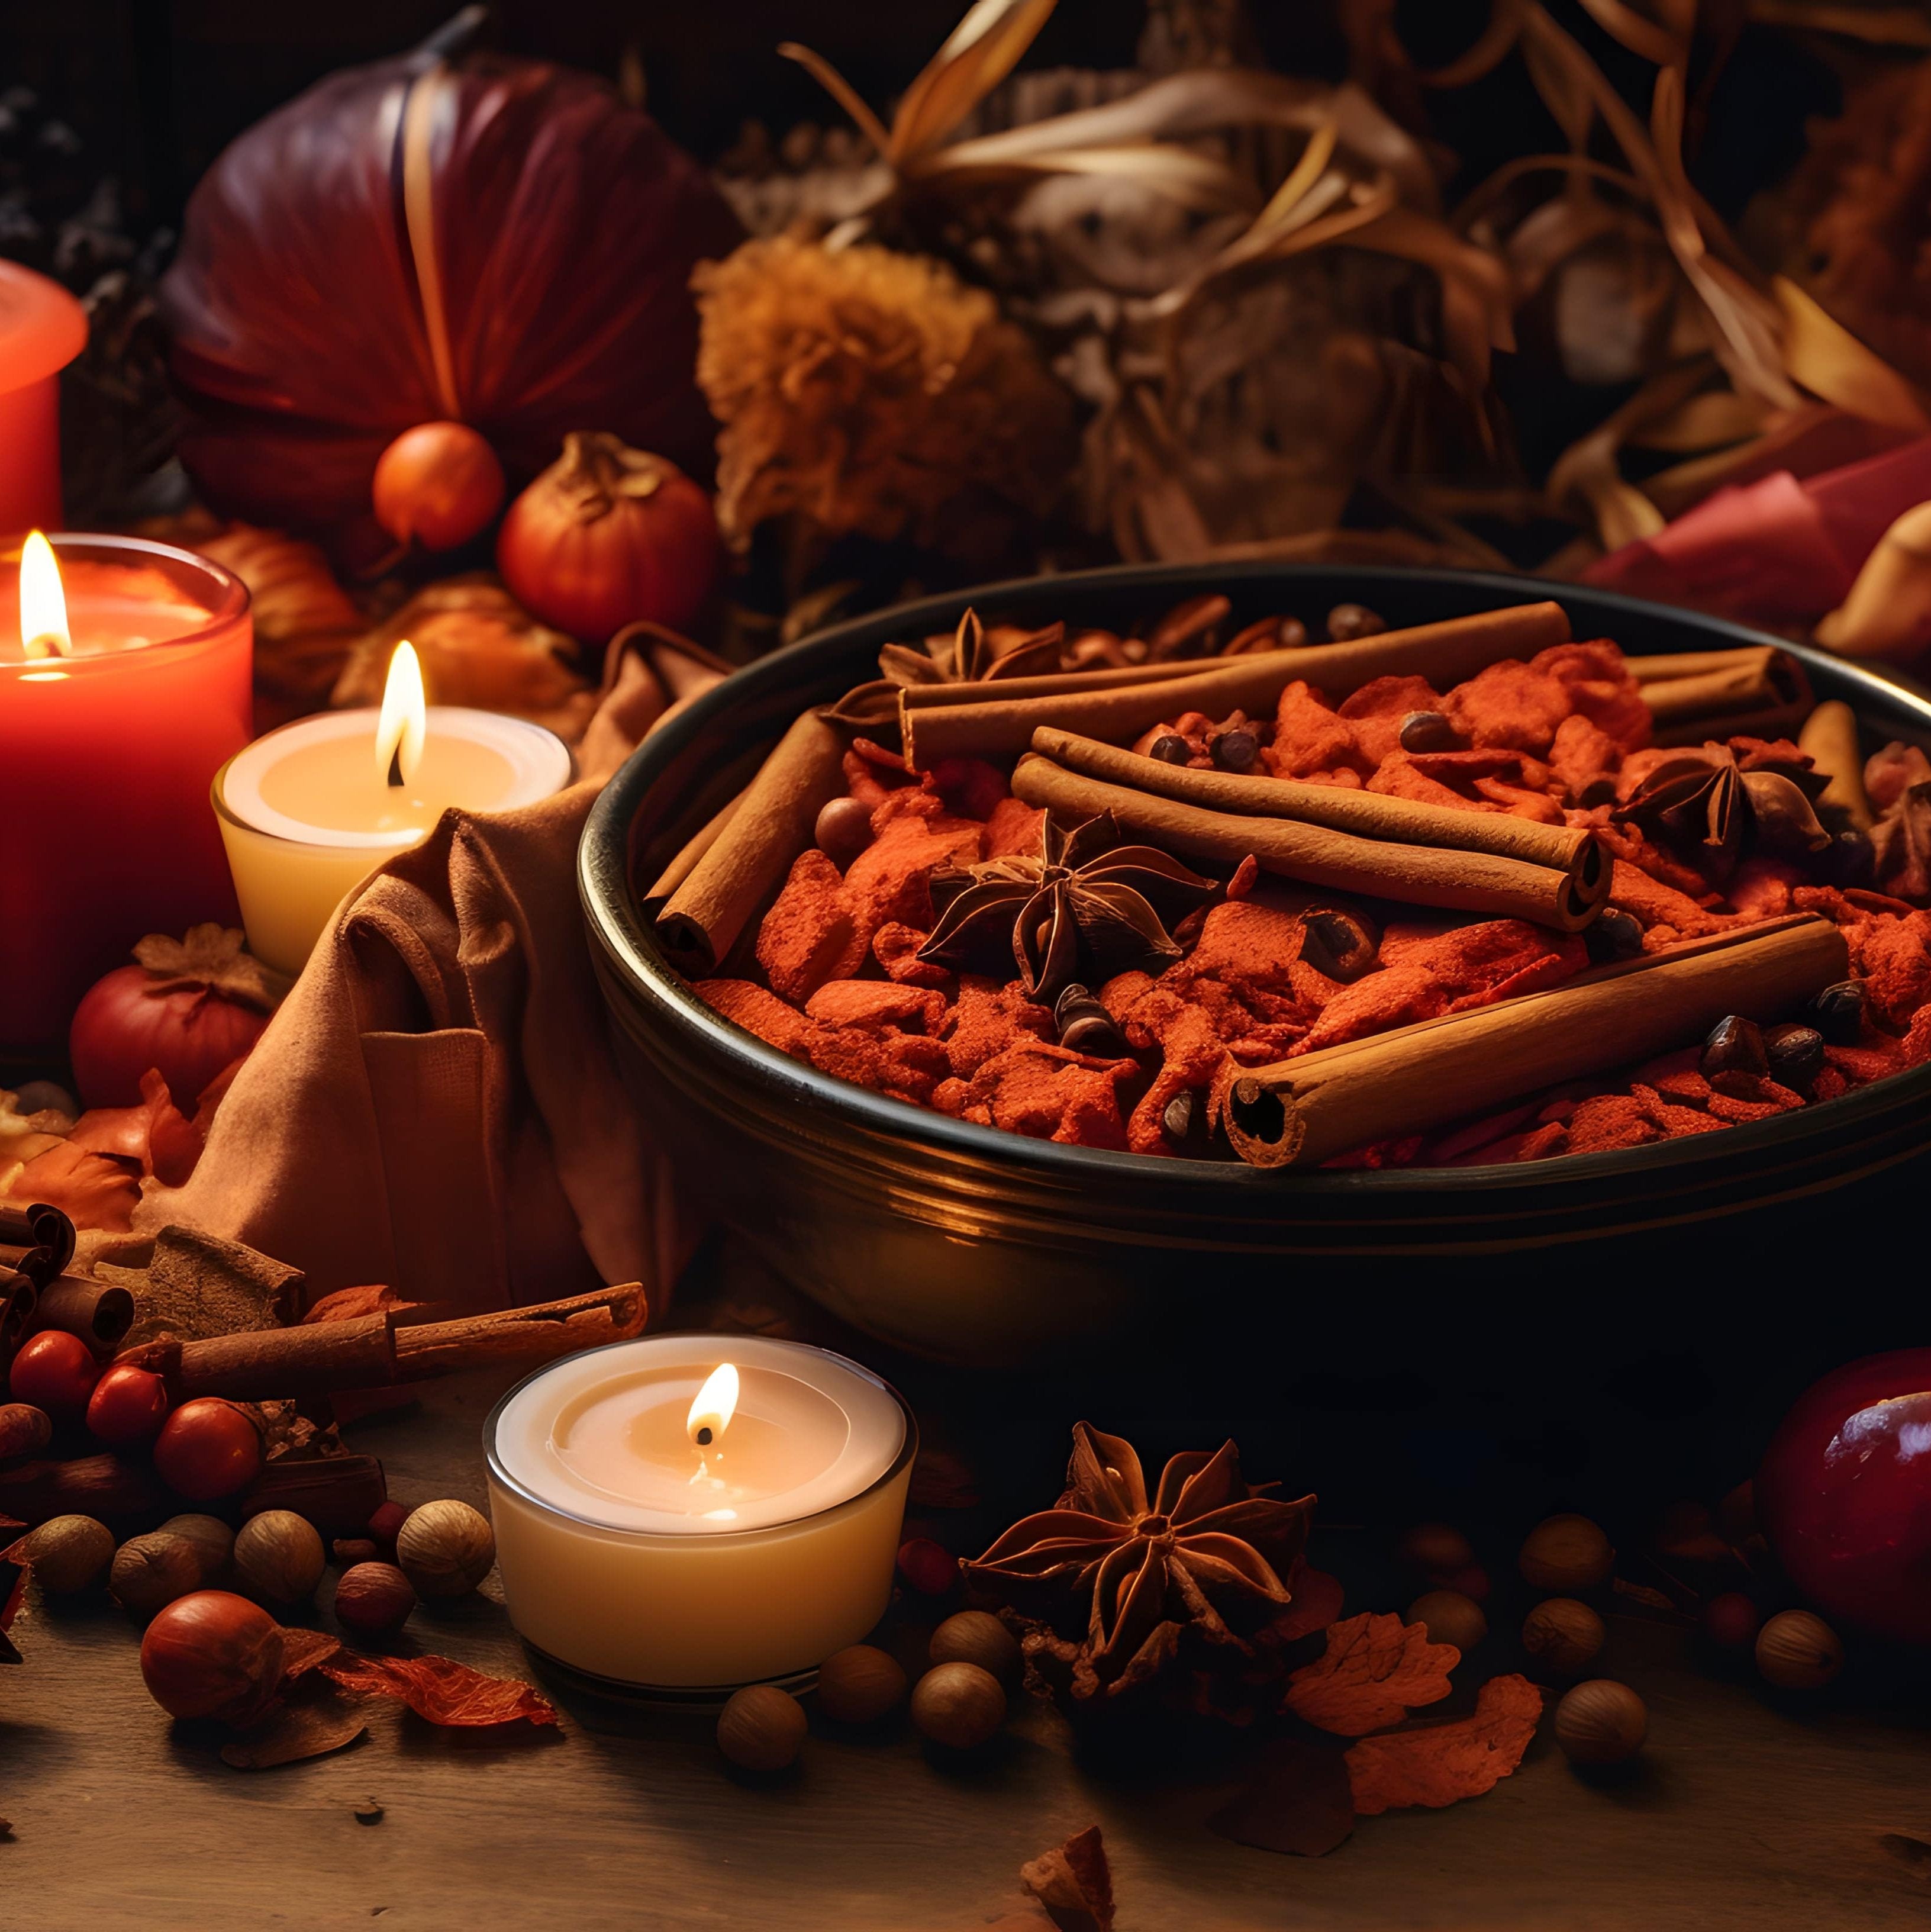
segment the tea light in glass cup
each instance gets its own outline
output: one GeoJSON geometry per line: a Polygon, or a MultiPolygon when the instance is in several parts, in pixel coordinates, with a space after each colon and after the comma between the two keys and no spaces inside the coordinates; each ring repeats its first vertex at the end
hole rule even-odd
{"type": "Polygon", "coordinates": [[[484,1443],[502,1576],[511,1619],[529,1646],[547,1660],[610,1688],[679,1701],[718,1702],[747,1682],[808,1684],[823,1658],[865,1636],[887,1606],[917,1437],[910,1410],[890,1386],[855,1363],[819,1348],[768,1337],[703,1334],[650,1336],[568,1358],[537,1372],[506,1395],[486,1423],[484,1443]]]}
{"type": "Polygon", "coordinates": [[[279,972],[298,974],[344,897],[385,860],[421,842],[448,808],[496,812],[535,804],[563,788],[572,775],[570,751],[552,732],[526,721],[472,709],[427,706],[417,653],[405,640],[391,657],[382,706],[304,716],[256,740],[224,766],[214,780],[213,800],[251,951],[279,972]]]}

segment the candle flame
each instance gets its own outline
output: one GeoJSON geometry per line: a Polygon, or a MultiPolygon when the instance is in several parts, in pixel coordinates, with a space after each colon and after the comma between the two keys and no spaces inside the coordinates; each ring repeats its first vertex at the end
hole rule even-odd
{"type": "Polygon", "coordinates": [[[22,548],[19,578],[20,628],[25,657],[31,659],[72,656],[73,650],[62,583],[52,548],[42,532],[31,531],[22,548]]]}
{"type": "Polygon", "coordinates": [[[376,735],[376,762],[381,783],[406,785],[411,782],[422,754],[426,735],[426,701],[420,664],[412,644],[405,639],[397,645],[389,664],[376,735]]]}
{"type": "Polygon", "coordinates": [[[700,1447],[707,1447],[716,1438],[721,1436],[734,1415],[739,1392],[739,1374],[734,1365],[727,1362],[720,1364],[706,1379],[694,1397],[687,1417],[687,1432],[700,1447]]]}

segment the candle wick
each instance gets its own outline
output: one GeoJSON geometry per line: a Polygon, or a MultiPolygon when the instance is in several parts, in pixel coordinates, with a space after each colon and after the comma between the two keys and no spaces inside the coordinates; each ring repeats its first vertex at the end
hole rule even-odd
{"type": "Polygon", "coordinates": [[[707,1426],[700,1428],[697,1433],[695,1439],[700,1447],[709,1447],[713,1438],[713,1431],[707,1426]]]}
{"type": "Polygon", "coordinates": [[[386,782],[391,788],[400,788],[405,784],[400,758],[401,743],[400,737],[392,752],[386,782]]]}

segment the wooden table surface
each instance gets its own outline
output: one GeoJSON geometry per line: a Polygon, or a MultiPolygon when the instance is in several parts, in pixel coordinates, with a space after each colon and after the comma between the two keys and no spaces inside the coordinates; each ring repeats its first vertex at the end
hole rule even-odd
{"type": "MultiPolygon", "coordinates": [[[[16,1932],[382,1925],[385,1932],[548,1926],[745,1928],[744,1932],[963,1932],[1000,1922],[1046,1927],[1017,1885],[1021,1863],[1093,1821],[1103,1826],[1115,1875],[1120,1932],[1246,1932],[1246,1928],[1483,1928],[1483,1932],[1924,1928],[1931,1912],[1931,1862],[1912,1859],[1909,1840],[1931,1840],[1931,1754],[1922,1718],[1837,1701],[1809,1714],[1775,1708],[1750,1685],[1699,1675],[1675,1630],[1616,1618],[1606,1666],[1639,1687],[1652,1709],[1651,1745],[1636,1776],[1585,1784],[1542,1736],[1516,1774],[1486,1797],[1442,1812],[1404,1811],[1363,1821],[1340,1850],[1313,1862],[1226,1843],[1202,1824],[1232,1787],[1211,1782],[1123,1789],[1081,1768],[1055,1714],[1029,1708],[985,1761],[963,1770],[933,1762],[908,1728],[873,1743],[814,1734],[797,1773],[766,1789],[726,1775],[703,1720],[614,1714],[565,1702],[562,1726],[514,1744],[466,1742],[372,1702],[367,1737],[334,1756],[261,1772],[229,1768],[205,1739],[170,1726],[142,1688],[135,1631],[111,1605],[70,1610],[31,1603],[13,1631],[26,1663],[0,1676],[0,1924],[16,1932]],[[373,1798],[380,1822],[359,1822],[355,1808],[373,1798]]],[[[493,1389],[449,1384],[424,1408],[357,1432],[386,1462],[392,1493],[408,1503],[448,1494],[483,1502],[478,1431],[493,1389]]],[[[530,1675],[490,1578],[482,1596],[411,1624],[419,1644],[496,1672],[530,1675]]]]}

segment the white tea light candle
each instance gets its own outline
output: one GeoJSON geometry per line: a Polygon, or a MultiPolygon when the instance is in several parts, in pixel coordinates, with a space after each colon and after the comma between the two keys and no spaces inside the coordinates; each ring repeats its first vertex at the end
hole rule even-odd
{"type": "Polygon", "coordinates": [[[910,1412],[890,1386],[845,1358],[807,1346],[761,1337],[706,1334],[651,1336],[569,1358],[541,1370],[505,1396],[485,1424],[484,1447],[501,1570],[511,1622],[535,1650],[578,1672],[625,1687],[700,1697],[757,1681],[808,1681],[823,1659],[866,1635],[887,1606],[916,1438],[910,1412]]]}
{"type": "Polygon", "coordinates": [[[568,749],[553,733],[528,722],[475,710],[425,706],[417,656],[406,642],[397,648],[381,711],[366,708],[304,717],[265,735],[235,755],[216,776],[212,796],[251,951],[280,972],[298,974],[343,898],[385,860],[421,842],[448,808],[498,812],[538,802],[568,784],[572,766],[568,749]]]}

